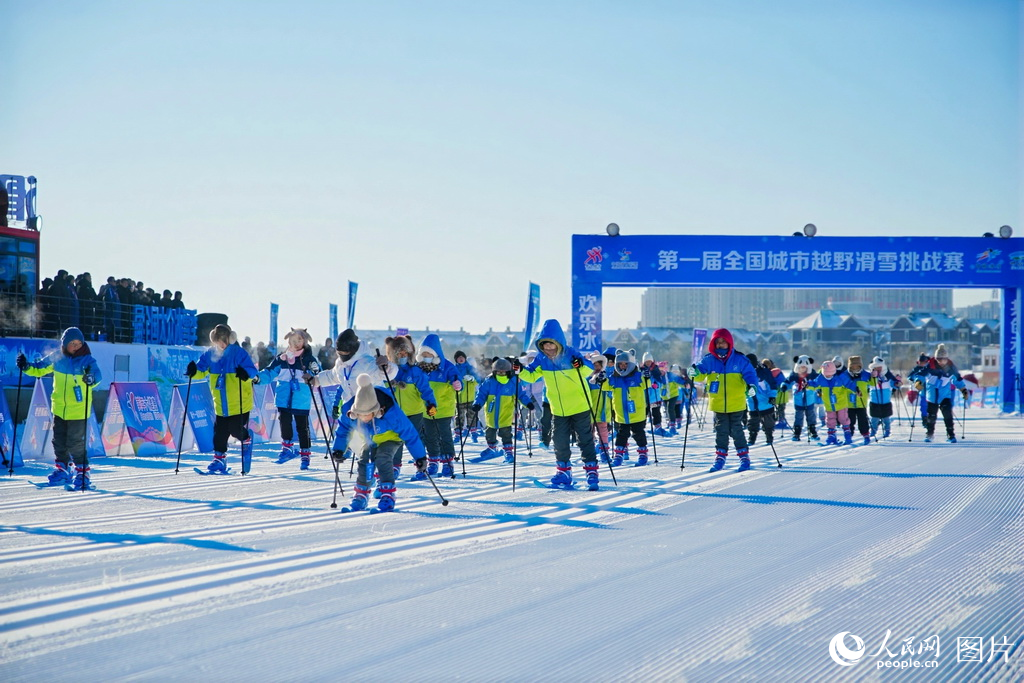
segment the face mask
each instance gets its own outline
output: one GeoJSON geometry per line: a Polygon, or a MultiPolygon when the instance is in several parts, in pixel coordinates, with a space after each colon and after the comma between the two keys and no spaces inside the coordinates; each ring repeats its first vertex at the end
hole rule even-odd
{"type": "Polygon", "coordinates": [[[506,384],[509,382],[509,378],[507,374],[503,373],[498,373],[496,376],[497,381],[501,384],[506,384]]]}
{"type": "Polygon", "coordinates": [[[400,366],[404,366],[408,365],[408,357],[401,357],[397,359],[397,364],[400,366]]]}
{"type": "Polygon", "coordinates": [[[715,355],[720,358],[725,358],[728,354],[728,348],[715,348],[715,355]]]}

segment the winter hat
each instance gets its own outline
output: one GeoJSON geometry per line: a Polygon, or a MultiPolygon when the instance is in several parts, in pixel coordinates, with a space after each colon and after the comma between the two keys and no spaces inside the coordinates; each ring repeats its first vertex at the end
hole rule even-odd
{"type": "Polygon", "coordinates": [[[349,411],[349,416],[354,418],[363,415],[377,414],[380,410],[380,405],[370,377],[367,373],[362,373],[356,379],[357,388],[355,394],[352,406],[349,411]]]}
{"type": "Polygon", "coordinates": [[[467,355],[461,350],[457,350],[453,357],[455,362],[458,364],[460,356],[464,362],[467,358],[467,355]]]}
{"type": "Polygon", "coordinates": [[[888,370],[887,365],[884,360],[881,356],[877,356],[873,358],[871,365],[870,363],[868,369],[870,372],[873,366],[879,367],[882,375],[887,374],[888,370]]]}
{"type": "Polygon", "coordinates": [[[775,369],[775,364],[770,358],[766,358],[761,360],[761,365],[770,370],[775,369]]]}
{"type": "Polygon", "coordinates": [[[497,358],[492,364],[492,371],[494,374],[509,373],[512,371],[512,364],[507,358],[497,358]]]}
{"type": "Polygon", "coordinates": [[[756,355],[752,353],[749,353],[745,356],[749,362],[756,368],[759,363],[758,359],[756,355]]]}
{"type": "Polygon", "coordinates": [[[411,360],[415,355],[415,347],[411,337],[407,335],[405,336],[386,337],[385,342],[385,350],[388,358],[392,363],[397,363],[399,352],[404,350],[411,360]]]}
{"type": "Polygon", "coordinates": [[[289,333],[285,334],[284,338],[286,342],[290,342],[294,338],[302,339],[307,347],[312,343],[312,337],[305,328],[291,328],[289,333]]]}
{"type": "Polygon", "coordinates": [[[861,356],[852,355],[848,357],[847,363],[847,367],[852,369],[854,366],[858,367],[863,368],[863,364],[861,356]]]}
{"type": "Polygon", "coordinates": [[[341,355],[350,357],[356,353],[359,349],[360,341],[353,329],[350,328],[343,331],[338,337],[335,345],[337,352],[341,355]]]}
{"type": "Polygon", "coordinates": [[[679,364],[673,364],[670,369],[672,373],[679,374],[681,374],[681,368],[679,364]]]}
{"type": "Polygon", "coordinates": [[[833,357],[832,361],[835,365],[837,369],[838,370],[842,368],[843,366],[843,361],[841,357],[837,355],[833,357]]]}
{"type": "Polygon", "coordinates": [[[69,327],[62,333],[61,340],[61,346],[66,349],[69,343],[76,340],[83,343],[85,342],[84,336],[80,329],[76,327],[69,327]]]}
{"type": "Polygon", "coordinates": [[[940,343],[937,347],[933,356],[937,359],[949,358],[948,353],[944,344],[940,343]]]}
{"type": "Polygon", "coordinates": [[[606,356],[600,352],[594,351],[586,357],[593,363],[599,362],[606,365],[607,361],[606,356]]]}
{"type": "Polygon", "coordinates": [[[617,349],[613,346],[609,346],[603,353],[603,354],[608,361],[610,363],[614,362],[615,357],[617,353],[617,349]]]}
{"type": "Polygon", "coordinates": [[[645,365],[649,362],[654,362],[653,355],[649,352],[645,352],[642,357],[641,365],[645,365]]]}
{"type": "Polygon", "coordinates": [[[806,355],[800,355],[798,356],[794,356],[794,363],[793,372],[799,375],[803,372],[811,372],[814,359],[806,355]]]}
{"type": "Polygon", "coordinates": [[[835,362],[832,360],[827,360],[822,363],[820,369],[822,376],[823,374],[826,378],[830,378],[836,374],[837,368],[835,362]]]}
{"type": "Polygon", "coordinates": [[[618,374],[623,376],[632,373],[636,368],[635,360],[629,352],[625,350],[619,350],[615,357],[615,372],[618,374]],[[625,370],[620,370],[618,367],[619,362],[628,364],[625,370]]]}
{"type": "Polygon", "coordinates": [[[231,344],[233,332],[227,324],[218,324],[209,332],[209,337],[211,342],[221,341],[226,344],[231,344]]]}

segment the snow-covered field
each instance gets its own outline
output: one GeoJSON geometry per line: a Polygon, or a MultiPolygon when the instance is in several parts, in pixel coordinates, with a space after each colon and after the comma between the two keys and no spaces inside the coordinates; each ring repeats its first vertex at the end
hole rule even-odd
{"type": "MultiPolygon", "coordinates": [[[[105,458],[94,461],[94,493],[36,488],[50,468],[34,463],[0,480],[0,680],[11,681],[209,680],[213,681],[668,680],[1023,680],[1024,670],[1024,420],[977,409],[968,415],[965,442],[924,444],[919,424],[910,443],[905,424],[886,442],[868,446],[824,448],[778,438],[781,470],[764,444],[753,448],[754,471],[737,475],[734,455],[724,473],[708,474],[712,450],[710,429],[690,431],[685,471],[680,469],[681,436],[657,440],[658,466],[616,468],[617,487],[603,467],[601,492],[542,489],[553,471],[551,453],[521,448],[516,491],[511,490],[511,466],[492,461],[466,464],[467,478],[436,481],[451,504],[443,508],[429,483],[399,483],[398,513],[344,515],[330,508],[334,472],[320,449],[311,472],[273,463],[275,447],[258,448],[250,476],[202,477],[191,471],[208,458],[184,455],[181,474],[174,475],[174,459],[105,458]],[[830,642],[839,642],[854,664],[845,667],[830,657],[830,642]]],[[[352,495],[346,462],[339,507],[352,495]]]]}

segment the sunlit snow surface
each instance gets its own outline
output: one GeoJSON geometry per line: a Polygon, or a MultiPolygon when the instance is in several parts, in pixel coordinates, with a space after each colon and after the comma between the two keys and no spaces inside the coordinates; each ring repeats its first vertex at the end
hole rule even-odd
{"type": "MultiPolygon", "coordinates": [[[[209,458],[183,455],[181,473],[174,475],[174,459],[96,458],[92,477],[99,490],[86,493],[36,488],[51,468],[33,462],[0,482],[0,681],[212,680],[223,681],[967,680],[1021,681],[1024,674],[1024,419],[975,409],[967,414],[965,441],[925,444],[919,423],[910,442],[906,420],[887,441],[867,446],[829,448],[790,442],[788,430],[776,436],[782,470],[763,441],[752,450],[755,470],[737,475],[735,455],[721,474],[707,473],[714,447],[710,427],[690,429],[685,470],[679,469],[683,435],[656,439],[659,466],[616,468],[617,487],[603,466],[600,492],[550,490],[541,486],[553,473],[553,454],[519,443],[516,491],[512,490],[512,465],[466,462],[466,479],[435,480],[451,504],[443,508],[429,482],[409,483],[412,466],[403,467],[396,513],[341,515],[353,489],[345,463],[338,511],[330,509],[334,473],[319,441],[311,472],[300,472],[298,459],[277,466],[275,446],[258,447],[249,476],[203,477],[192,472],[209,458]],[[830,657],[829,642],[846,631],[845,648],[863,640],[860,659],[845,667],[830,657]],[[959,661],[980,638],[982,661],[959,661]]],[[[467,458],[484,447],[468,443],[467,458]]],[[[228,460],[238,470],[237,451],[228,460]]]]}

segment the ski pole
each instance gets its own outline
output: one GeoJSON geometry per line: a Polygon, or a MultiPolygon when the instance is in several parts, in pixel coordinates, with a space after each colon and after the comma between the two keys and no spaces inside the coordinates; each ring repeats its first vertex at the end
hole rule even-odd
{"type": "MultiPolygon", "coordinates": [[[[241,475],[245,476],[248,472],[245,461],[245,439],[242,439],[240,448],[241,452],[241,475]]],[[[239,392],[239,406],[240,414],[245,414],[242,410],[243,404],[242,389],[243,380],[235,374],[238,380],[239,392]]],[[[252,436],[247,424],[244,427],[250,440],[250,448],[252,436]]]]}
{"type": "MultiPolygon", "coordinates": [[[[325,448],[326,453],[325,457],[330,457],[330,455],[334,440],[333,435],[333,430],[330,430],[330,437],[328,441],[328,434],[324,434],[326,443],[325,448]]],[[[322,425],[325,423],[321,413],[319,406],[314,396],[311,395],[312,403],[315,410],[318,422],[322,425]]],[[[325,413],[326,411],[326,405],[325,407],[325,413]]],[[[336,471],[337,467],[335,467],[336,471]]],[[[322,400],[322,393],[321,398],[322,400]]]]}
{"type": "Polygon", "coordinates": [[[332,455],[331,459],[335,475],[334,488],[332,502],[330,506],[333,509],[337,508],[337,498],[339,489],[344,496],[344,490],[341,483],[340,476],[340,463],[332,455]]]}
{"type": "MultiPolygon", "coordinates": [[[[592,423],[596,423],[596,417],[590,397],[590,393],[582,376],[582,373],[579,367],[576,368],[579,380],[584,391],[584,395],[587,402],[590,415],[592,418],[592,423]]],[[[612,458],[610,456],[607,463],[606,463],[613,480],[613,482],[617,487],[617,482],[611,462],[612,458]]],[[[602,448],[606,448],[606,446],[598,433],[602,448]]]]}
{"type": "Polygon", "coordinates": [[[651,387],[649,377],[644,377],[644,381],[646,386],[645,393],[645,401],[647,404],[647,416],[650,421],[651,440],[655,464],[658,465],[654,425],[653,411],[650,399],[649,401],[651,387]]]}
{"type": "Polygon", "coordinates": [[[782,466],[777,454],[775,447],[773,442],[768,442],[768,444],[771,448],[776,459],[778,468],[782,468],[782,466]]]}
{"type": "MultiPolygon", "coordinates": [[[[86,463],[88,462],[88,446],[90,398],[91,394],[90,385],[84,383],[85,374],[90,370],[87,366],[83,372],[83,382],[85,393],[85,426],[83,450],[86,463]]],[[[82,485],[82,492],[87,491],[87,479],[86,472],[83,470],[82,485]]],[[[89,466],[84,465],[85,469],[89,466]]]]}
{"type": "Polygon", "coordinates": [[[532,458],[531,436],[531,432],[533,427],[533,410],[529,410],[527,418],[527,425],[525,430],[526,436],[526,441],[528,452],[528,457],[532,458]]]}
{"type": "Polygon", "coordinates": [[[966,410],[967,408],[968,399],[965,396],[963,402],[963,407],[961,425],[961,440],[966,440],[965,433],[966,410]]]}
{"type": "Polygon", "coordinates": [[[188,407],[190,395],[190,391],[192,380],[192,376],[189,375],[182,419],[182,424],[180,430],[177,458],[175,470],[175,474],[179,474],[180,461],[183,444],[183,436],[185,427],[185,423],[188,415],[188,407]]]}
{"type": "Polygon", "coordinates": [[[681,470],[685,468],[685,455],[688,437],[688,432],[690,421],[688,418],[684,429],[684,440],[683,444],[682,453],[681,470]]]}
{"type": "Polygon", "coordinates": [[[19,367],[19,374],[15,412],[13,418],[13,434],[10,459],[10,465],[9,476],[13,476],[14,470],[14,459],[16,454],[19,450],[17,438],[18,424],[18,418],[20,411],[20,407],[21,387],[23,378],[24,370],[19,367]]]}
{"type": "MultiPolygon", "coordinates": [[[[461,438],[458,458],[461,462],[462,471],[464,479],[466,478],[465,462],[464,455],[464,445],[470,429],[468,425],[470,421],[469,408],[465,408],[461,411],[457,410],[457,426],[461,438]],[[465,413],[465,419],[462,418],[465,413]]],[[[461,390],[457,394],[458,398],[461,399],[461,390]]],[[[460,399],[459,404],[466,405],[460,399]]]]}
{"type": "MultiPolygon", "coordinates": [[[[516,435],[518,428],[519,420],[518,422],[519,414],[518,406],[519,398],[519,373],[515,372],[516,379],[515,384],[515,393],[512,399],[513,403],[513,432],[512,436],[513,446],[513,466],[512,489],[514,493],[516,487],[517,457],[517,442],[516,435]]],[[[495,420],[497,424],[500,417],[499,410],[495,410],[497,414],[495,420]]]]}
{"type": "Polygon", "coordinates": [[[441,500],[441,505],[446,506],[450,503],[442,494],[428,471],[424,468],[424,472],[441,500]]]}

